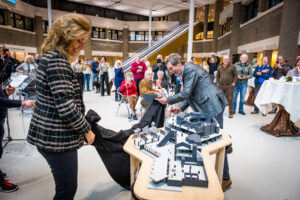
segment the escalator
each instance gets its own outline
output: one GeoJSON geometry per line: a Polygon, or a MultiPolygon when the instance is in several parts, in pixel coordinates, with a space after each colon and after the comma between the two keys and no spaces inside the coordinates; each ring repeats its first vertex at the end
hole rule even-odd
{"type": "MultiPolygon", "coordinates": [[[[152,43],[150,47],[148,46],[135,53],[142,55],[141,56],[142,58],[146,56],[147,57],[149,62],[152,64],[156,63],[156,58],[158,54],[162,54],[164,57],[172,53],[177,52],[178,48],[182,47],[183,45],[187,43],[188,37],[188,33],[189,25],[187,24],[182,24],[174,29],[163,36],[158,40],[152,43]]],[[[123,62],[123,68],[125,72],[129,70],[130,70],[131,64],[135,61],[135,57],[131,57],[123,62]]],[[[194,22],[194,34],[198,32],[199,32],[200,27],[197,21],[195,24],[194,22]]]]}

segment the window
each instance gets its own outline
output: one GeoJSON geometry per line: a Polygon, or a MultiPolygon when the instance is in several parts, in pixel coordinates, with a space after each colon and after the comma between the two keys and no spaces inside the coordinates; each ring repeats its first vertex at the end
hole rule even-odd
{"type": "Polygon", "coordinates": [[[0,11],[0,25],[4,25],[5,23],[4,16],[4,12],[1,8],[0,11]]]}
{"type": "Polygon", "coordinates": [[[155,40],[156,40],[160,39],[163,35],[163,32],[161,31],[155,31],[155,40]]]}
{"type": "Polygon", "coordinates": [[[284,0],[269,0],[269,8],[270,8],[282,2],[284,0]]]}
{"type": "Polygon", "coordinates": [[[122,31],[118,30],[111,30],[111,39],[114,40],[122,40],[122,31]]]}
{"type": "Polygon", "coordinates": [[[145,39],[145,32],[143,31],[139,31],[137,32],[136,33],[136,41],[144,41],[145,39]]]}
{"type": "Polygon", "coordinates": [[[102,28],[92,27],[92,38],[99,38],[104,39],[106,38],[106,34],[105,29],[102,28]]]}
{"type": "Polygon", "coordinates": [[[48,26],[48,21],[43,21],[43,33],[48,33],[48,28],[49,24],[48,26]]]}
{"type": "Polygon", "coordinates": [[[130,31],[130,39],[131,41],[135,41],[135,31],[130,31]]]}
{"type": "Polygon", "coordinates": [[[245,22],[250,20],[257,16],[258,10],[258,5],[257,0],[254,0],[254,1],[250,3],[251,4],[245,6],[246,15],[245,16],[245,22]]]}
{"type": "Polygon", "coordinates": [[[13,23],[12,22],[13,27],[25,30],[32,31],[33,31],[33,19],[23,16],[13,13],[11,13],[11,19],[13,23]]]}

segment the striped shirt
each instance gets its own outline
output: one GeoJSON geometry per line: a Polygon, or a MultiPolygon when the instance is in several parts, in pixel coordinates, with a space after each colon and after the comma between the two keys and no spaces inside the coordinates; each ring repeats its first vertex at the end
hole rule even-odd
{"type": "Polygon", "coordinates": [[[62,54],[57,51],[47,51],[43,56],[37,69],[36,84],[36,106],[31,121],[27,138],[27,141],[32,144],[45,151],[54,152],[61,152],[78,149],[84,144],[84,134],[88,132],[91,128],[84,116],[85,110],[83,100],[82,91],[74,73],[67,59],[62,54]]]}

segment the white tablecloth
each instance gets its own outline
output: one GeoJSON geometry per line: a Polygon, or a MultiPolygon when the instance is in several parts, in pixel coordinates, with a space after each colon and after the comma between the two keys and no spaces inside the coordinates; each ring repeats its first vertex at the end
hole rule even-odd
{"type": "Polygon", "coordinates": [[[254,103],[264,114],[272,110],[272,104],[279,104],[284,107],[286,111],[290,114],[290,117],[291,121],[296,122],[299,118],[300,120],[300,83],[293,83],[281,82],[277,80],[267,80],[269,81],[264,81],[263,85],[262,85],[254,103]]]}
{"type": "Polygon", "coordinates": [[[252,79],[248,79],[248,86],[250,86],[254,88],[255,88],[255,84],[254,80],[255,82],[255,77],[250,78],[252,79]]]}

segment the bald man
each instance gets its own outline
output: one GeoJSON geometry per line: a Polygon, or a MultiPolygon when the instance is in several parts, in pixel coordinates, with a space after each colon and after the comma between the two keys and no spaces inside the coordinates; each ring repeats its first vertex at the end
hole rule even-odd
{"type": "Polygon", "coordinates": [[[227,99],[229,106],[229,118],[232,118],[234,110],[233,109],[233,93],[234,87],[237,81],[237,73],[236,68],[232,65],[230,63],[230,59],[228,55],[226,55],[223,57],[223,61],[222,65],[219,65],[217,70],[216,81],[217,85],[224,93],[227,99]]]}

